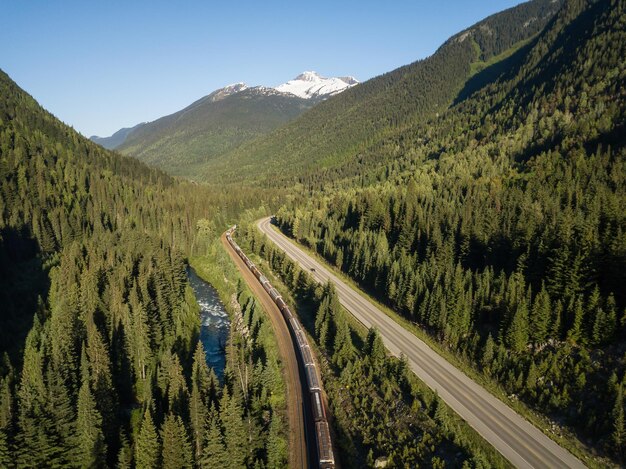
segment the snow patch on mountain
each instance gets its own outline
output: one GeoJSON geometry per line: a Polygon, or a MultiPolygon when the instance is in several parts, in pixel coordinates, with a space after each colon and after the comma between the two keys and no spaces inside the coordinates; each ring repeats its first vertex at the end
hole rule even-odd
{"type": "Polygon", "coordinates": [[[313,71],[306,71],[289,81],[276,87],[276,90],[283,93],[289,93],[304,99],[309,99],[323,97],[327,97],[341,92],[348,88],[357,84],[359,82],[353,77],[344,77],[326,78],[313,71]]]}
{"type": "Polygon", "coordinates": [[[248,87],[244,82],[241,82],[229,85],[228,85],[220,89],[213,92],[209,96],[213,102],[218,101],[227,97],[231,95],[248,89],[248,87]]]}

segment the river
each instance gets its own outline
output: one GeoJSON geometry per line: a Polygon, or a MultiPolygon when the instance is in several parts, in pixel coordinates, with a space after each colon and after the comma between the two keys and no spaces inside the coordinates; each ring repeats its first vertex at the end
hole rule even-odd
{"type": "Polygon", "coordinates": [[[229,317],[222,302],[220,301],[218,293],[212,285],[201,279],[191,267],[187,267],[187,272],[188,278],[195,295],[196,300],[200,307],[201,323],[200,339],[203,344],[206,356],[206,360],[209,367],[213,368],[220,381],[222,382],[225,365],[225,353],[224,348],[228,338],[230,323],[229,317]]]}

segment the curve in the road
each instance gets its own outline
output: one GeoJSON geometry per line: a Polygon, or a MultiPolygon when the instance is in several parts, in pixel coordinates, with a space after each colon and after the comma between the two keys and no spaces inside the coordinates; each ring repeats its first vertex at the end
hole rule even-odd
{"type": "Polygon", "coordinates": [[[341,304],[367,327],[376,327],[389,351],[396,356],[405,355],[411,368],[422,381],[438,393],[441,398],[516,467],[525,468],[585,468],[582,462],[556,443],[514,411],[440,356],[421,340],[387,315],[340,279],[317,260],[305,252],[271,225],[271,216],[258,221],[258,229],[310,274],[317,281],[323,283],[331,281],[335,284],[341,304]]]}

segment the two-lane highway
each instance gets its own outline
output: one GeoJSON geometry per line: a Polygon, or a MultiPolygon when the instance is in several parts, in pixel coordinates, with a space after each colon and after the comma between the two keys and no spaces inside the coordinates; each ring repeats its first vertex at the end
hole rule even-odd
{"type": "Polygon", "coordinates": [[[401,326],[354,289],[349,286],[317,260],[305,252],[280,232],[272,227],[270,217],[258,221],[258,229],[319,282],[324,283],[330,281],[334,283],[342,305],[368,328],[376,327],[389,351],[396,356],[405,355],[411,368],[421,380],[438,393],[441,398],[516,467],[523,468],[584,468],[583,463],[552,440],[514,411],[440,356],[421,340],[401,326]]]}

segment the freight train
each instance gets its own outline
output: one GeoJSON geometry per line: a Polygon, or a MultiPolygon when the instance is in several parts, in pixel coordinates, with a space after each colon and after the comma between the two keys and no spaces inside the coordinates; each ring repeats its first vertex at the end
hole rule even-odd
{"type": "Polygon", "coordinates": [[[315,426],[318,461],[320,469],[331,469],[335,467],[331,438],[323,400],[321,394],[322,390],[313,356],[305,334],[298,321],[289,308],[278,291],[273,287],[269,281],[242,251],[232,237],[237,225],[226,230],[226,239],[249,269],[255,276],[281,311],[297,343],[297,348],[306,371],[307,384],[315,426]]]}

